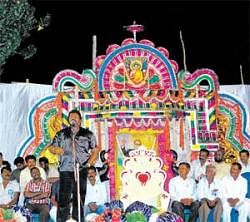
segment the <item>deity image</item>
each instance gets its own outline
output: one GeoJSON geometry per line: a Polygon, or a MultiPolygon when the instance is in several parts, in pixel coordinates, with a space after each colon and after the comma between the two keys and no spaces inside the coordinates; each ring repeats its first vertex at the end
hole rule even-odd
{"type": "Polygon", "coordinates": [[[147,62],[146,58],[142,59],[133,58],[128,58],[125,60],[125,64],[127,71],[127,77],[128,83],[132,84],[133,85],[141,85],[145,83],[146,76],[147,72],[147,62]]]}

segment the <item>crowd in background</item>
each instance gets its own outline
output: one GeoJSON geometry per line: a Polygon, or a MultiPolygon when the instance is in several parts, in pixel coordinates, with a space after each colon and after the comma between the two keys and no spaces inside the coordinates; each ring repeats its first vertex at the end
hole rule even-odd
{"type": "MultiPolygon", "coordinates": [[[[209,152],[206,150],[201,150],[199,154],[199,159],[195,160],[190,163],[186,162],[182,162],[178,163],[178,156],[176,152],[171,150],[174,160],[171,168],[175,175],[169,182],[169,191],[171,200],[169,209],[185,220],[185,209],[190,210],[189,221],[195,222],[198,216],[201,222],[206,222],[210,212],[213,209],[213,222],[220,222],[222,217],[224,222],[231,222],[230,215],[232,208],[237,209],[239,216],[239,221],[246,221],[250,214],[249,183],[244,177],[247,177],[249,182],[250,166],[249,151],[243,150],[239,152],[240,160],[231,164],[224,163],[224,149],[219,149],[214,155],[214,161],[209,161],[209,152]]],[[[50,167],[47,157],[40,157],[37,162],[35,155],[29,155],[25,157],[17,157],[14,161],[15,168],[13,172],[10,162],[4,159],[3,153],[0,153],[0,167],[1,171],[0,186],[0,208],[5,209],[21,209],[22,215],[29,220],[33,213],[38,213],[40,218],[39,221],[44,222],[51,220],[56,221],[57,210],[59,194],[59,173],[54,167],[50,167]]],[[[84,212],[85,216],[92,214],[99,215],[103,213],[105,209],[105,203],[109,201],[107,187],[104,182],[108,180],[107,173],[107,164],[104,167],[99,169],[100,172],[105,171],[100,176],[97,169],[93,166],[88,167],[87,172],[87,192],[85,197],[84,212]]]]}

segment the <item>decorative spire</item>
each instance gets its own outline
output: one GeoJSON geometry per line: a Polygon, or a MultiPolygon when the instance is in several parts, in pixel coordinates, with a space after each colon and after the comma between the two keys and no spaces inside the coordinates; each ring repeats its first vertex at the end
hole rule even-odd
{"type": "Polygon", "coordinates": [[[136,41],[136,33],[139,32],[143,31],[144,30],[144,26],[142,25],[136,24],[136,21],[134,21],[132,25],[126,26],[123,27],[128,31],[133,33],[134,40],[136,41]]]}

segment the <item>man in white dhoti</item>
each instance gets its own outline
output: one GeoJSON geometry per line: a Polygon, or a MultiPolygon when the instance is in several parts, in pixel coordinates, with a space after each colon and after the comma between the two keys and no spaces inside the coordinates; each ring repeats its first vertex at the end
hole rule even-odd
{"type": "Polygon", "coordinates": [[[234,162],[231,166],[230,171],[230,175],[226,176],[222,179],[222,193],[223,215],[223,222],[230,222],[230,215],[232,208],[235,208],[239,213],[239,217],[238,221],[243,222],[243,221],[247,221],[248,208],[249,206],[245,198],[247,191],[247,182],[245,178],[244,178],[240,175],[242,167],[240,163],[234,162]]]}
{"type": "Polygon", "coordinates": [[[213,221],[216,222],[220,222],[222,213],[223,211],[220,196],[221,183],[219,179],[215,178],[216,171],[216,167],[212,164],[210,164],[206,166],[206,176],[202,178],[199,182],[197,186],[197,194],[199,201],[200,199],[199,217],[200,221],[207,221],[210,210],[214,209],[213,217],[213,221]]]}

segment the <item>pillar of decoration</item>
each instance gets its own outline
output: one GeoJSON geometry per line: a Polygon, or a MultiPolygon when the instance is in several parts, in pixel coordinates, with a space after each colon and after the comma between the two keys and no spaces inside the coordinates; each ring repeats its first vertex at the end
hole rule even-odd
{"type": "Polygon", "coordinates": [[[108,128],[109,134],[109,146],[110,150],[108,158],[109,160],[109,172],[110,190],[110,199],[113,200],[115,199],[116,191],[116,183],[115,166],[116,168],[115,159],[115,146],[116,148],[115,139],[116,127],[115,122],[116,121],[112,120],[112,123],[111,127],[108,128]]]}
{"type": "Polygon", "coordinates": [[[184,121],[183,117],[180,117],[179,122],[180,125],[179,130],[179,145],[182,150],[184,149],[184,121]]]}
{"type": "Polygon", "coordinates": [[[166,115],[165,129],[166,135],[166,150],[169,151],[170,149],[170,126],[169,123],[170,125],[169,121],[169,117],[170,116],[166,115]]]}

